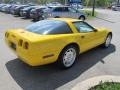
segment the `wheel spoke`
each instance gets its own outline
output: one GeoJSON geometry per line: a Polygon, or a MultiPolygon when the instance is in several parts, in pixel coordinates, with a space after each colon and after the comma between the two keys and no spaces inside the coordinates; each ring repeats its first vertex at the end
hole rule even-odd
{"type": "Polygon", "coordinates": [[[64,55],[63,60],[64,65],[67,67],[71,66],[74,62],[76,58],[76,50],[73,48],[71,48],[67,50],[64,55]]]}
{"type": "Polygon", "coordinates": [[[105,44],[107,48],[110,44],[111,40],[111,36],[109,35],[106,40],[106,43],[105,44]]]}

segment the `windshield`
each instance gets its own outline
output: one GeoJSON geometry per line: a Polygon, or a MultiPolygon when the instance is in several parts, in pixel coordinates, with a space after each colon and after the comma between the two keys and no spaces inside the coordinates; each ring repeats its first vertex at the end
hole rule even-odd
{"type": "Polygon", "coordinates": [[[47,34],[60,34],[71,33],[71,31],[67,24],[66,23],[62,21],[52,20],[44,20],[40,21],[31,25],[30,25],[27,27],[26,28],[27,31],[34,32],[34,33],[46,35],[47,34]]]}

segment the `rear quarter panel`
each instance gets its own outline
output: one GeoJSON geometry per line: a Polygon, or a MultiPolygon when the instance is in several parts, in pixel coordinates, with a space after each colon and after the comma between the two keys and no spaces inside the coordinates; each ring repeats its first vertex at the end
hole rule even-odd
{"type": "Polygon", "coordinates": [[[36,58],[37,57],[39,58],[40,56],[42,60],[41,63],[50,63],[54,62],[58,59],[59,55],[65,46],[66,46],[71,43],[75,43],[79,44],[78,41],[78,35],[74,34],[69,34],[65,35],[52,35],[48,37],[50,38],[42,40],[39,41],[39,40],[32,43],[31,47],[32,46],[31,50],[32,49],[31,51],[35,53],[33,53],[35,57],[36,54],[36,58]],[[47,56],[49,55],[53,55],[52,57],[44,58],[42,57],[47,56]]]}

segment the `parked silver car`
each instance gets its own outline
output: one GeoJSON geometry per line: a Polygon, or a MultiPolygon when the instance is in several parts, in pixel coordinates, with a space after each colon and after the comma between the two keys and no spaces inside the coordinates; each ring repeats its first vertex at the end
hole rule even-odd
{"type": "Polygon", "coordinates": [[[112,5],[112,10],[115,11],[120,11],[120,5],[114,5],[113,7],[112,5]]]}
{"type": "Polygon", "coordinates": [[[86,15],[85,14],[81,12],[76,9],[73,8],[69,6],[50,6],[52,7],[48,7],[48,9],[44,10],[45,14],[45,17],[49,18],[53,17],[54,18],[58,18],[62,17],[69,18],[75,18],[80,19],[84,21],[86,19],[86,15]]]}

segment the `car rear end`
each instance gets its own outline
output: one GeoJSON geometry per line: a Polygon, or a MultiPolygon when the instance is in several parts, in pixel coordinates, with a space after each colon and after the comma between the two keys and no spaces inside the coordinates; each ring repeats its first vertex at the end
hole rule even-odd
{"type": "Polygon", "coordinates": [[[15,8],[19,6],[20,5],[13,5],[10,9],[10,13],[13,14],[14,14],[14,12],[15,8]]]}
{"type": "Polygon", "coordinates": [[[20,10],[20,16],[25,17],[26,17],[26,18],[30,16],[30,14],[29,16],[30,10],[34,7],[27,7],[25,8],[20,10]]]}
{"type": "Polygon", "coordinates": [[[39,16],[40,18],[43,14],[43,9],[45,8],[34,8],[36,9],[32,9],[30,13],[30,18],[34,20],[39,20],[39,16]]]}
{"type": "Polygon", "coordinates": [[[50,18],[54,17],[54,13],[53,15],[54,11],[54,10],[56,6],[51,6],[45,9],[44,10],[44,15],[46,18],[50,18]]]}
{"type": "Polygon", "coordinates": [[[14,8],[13,14],[15,15],[19,15],[19,12],[20,6],[18,6],[14,8]]]}
{"type": "Polygon", "coordinates": [[[34,38],[35,40],[36,36],[36,35],[29,32],[23,31],[25,30],[18,29],[20,30],[10,30],[5,33],[5,39],[7,44],[10,48],[11,50],[12,48],[13,52],[15,52],[20,59],[24,62],[32,66],[34,66],[41,63],[40,62],[39,60],[43,59],[41,58],[35,57],[38,55],[36,54],[37,55],[33,54],[37,52],[33,52],[37,49],[34,48],[34,44],[33,44],[32,40],[35,41],[31,38],[34,38]]]}
{"type": "Polygon", "coordinates": [[[27,5],[21,5],[23,6],[19,6],[14,9],[14,15],[19,15],[20,17],[20,10],[24,9],[26,7],[30,7],[27,5]]]}
{"type": "Polygon", "coordinates": [[[71,37],[73,36],[72,32],[68,24],[63,21],[55,20],[51,20],[47,19],[49,20],[43,20],[39,22],[33,24],[27,27],[23,30],[23,29],[12,30],[8,30],[5,34],[5,39],[7,43],[7,44],[17,55],[22,61],[32,66],[35,66],[47,64],[55,62],[57,60],[60,53],[63,48],[68,44],[68,40],[70,40],[71,39],[66,40],[66,38],[71,37]],[[60,44],[62,45],[57,45],[60,44]]]}
{"type": "Polygon", "coordinates": [[[24,16],[23,13],[23,9],[21,9],[20,12],[20,16],[23,17],[24,16]]]}
{"type": "Polygon", "coordinates": [[[28,15],[28,10],[21,9],[20,12],[20,16],[25,17],[29,16],[28,15]]]}
{"type": "Polygon", "coordinates": [[[38,13],[37,9],[32,9],[30,13],[30,18],[34,20],[36,20],[38,17],[38,13]]]}
{"type": "Polygon", "coordinates": [[[6,5],[2,7],[2,12],[5,12],[6,8],[6,5]]]}

